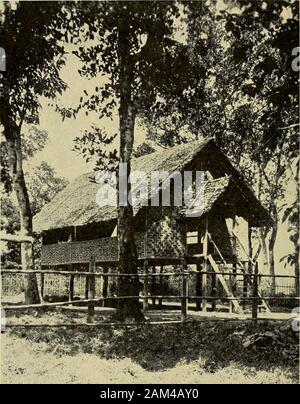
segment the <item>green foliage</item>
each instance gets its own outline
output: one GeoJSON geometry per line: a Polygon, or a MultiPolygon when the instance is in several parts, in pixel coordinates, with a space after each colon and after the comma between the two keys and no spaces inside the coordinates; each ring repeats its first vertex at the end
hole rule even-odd
{"type": "MultiPolygon", "coordinates": [[[[298,201],[288,205],[284,205],[283,210],[283,222],[288,222],[289,232],[289,236],[290,240],[296,247],[293,252],[281,258],[281,262],[285,262],[285,265],[289,265],[299,268],[300,251],[300,234],[299,227],[300,209],[298,201]]],[[[298,277],[299,275],[299,269],[298,270],[298,277]]]]}
{"type": "MultiPolygon", "coordinates": [[[[263,1],[226,1],[223,11],[217,10],[215,1],[202,2],[192,1],[184,3],[184,13],[187,24],[189,56],[193,72],[203,72],[199,79],[195,79],[194,83],[179,101],[151,115],[146,111],[143,115],[147,124],[149,138],[166,147],[199,137],[214,137],[219,146],[242,172],[249,184],[253,186],[257,196],[270,212],[275,223],[279,222],[279,210],[285,198],[285,191],[289,177],[289,164],[297,157],[299,149],[298,122],[299,95],[298,90],[299,78],[298,73],[292,70],[292,49],[298,46],[299,28],[298,24],[299,12],[299,3],[295,1],[263,1]]],[[[276,228],[272,233],[271,250],[276,240],[276,228]]]]}
{"type": "Polygon", "coordinates": [[[58,177],[54,169],[47,163],[43,161],[43,162],[26,175],[27,179],[27,184],[30,198],[31,202],[32,214],[35,215],[41,210],[44,205],[48,203],[62,190],[68,185],[68,181],[64,178],[58,177]]]}
{"type": "MultiPolygon", "coordinates": [[[[82,108],[87,115],[91,112],[96,113],[100,120],[100,127],[102,118],[112,117],[114,112],[120,105],[121,88],[124,84],[120,77],[122,67],[130,71],[130,101],[133,106],[135,116],[141,115],[144,110],[153,114],[175,101],[178,102],[192,82],[193,78],[189,61],[188,48],[173,39],[175,28],[175,21],[180,16],[177,2],[159,2],[155,1],[143,2],[134,1],[128,2],[117,1],[113,2],[105,1],[101,2],[88,2],[70,5],[70,11],[76,26],[73,32],[77,48],[72,52],[83,62],[79,73],[85,77],[99,78],[99,83],[91,94],[85,90],[80,100],[80,104],[77,108],[69,109],[63,108],[59,110],[64,117],[74,117],[82,108]],[[128,38],[128,47],[124,62],[121,62],[120,45],[120,38],[128,38]]],[[[105,147],[107,136],[100,131],[93,128],[91,132],[87,132],[80,138],[76,139],[76,149],[82,153],[85,159],[93,158],[97,167],[102,167],[113,159],[117,161],[117,152],[107,155],[105,147]]]]}
{"type": "Polygon", "coordinates": [[[59,78],[59,70],[64,64],[64,46],[58,42],[63,39],[62,30],[66,25],[61,2],[18,2],[16,8],[12,10],[10,2],[4,2],[4,9],[0,15],[0,46],[5,50],[7,71],[2,73],[0,82],[1,98],[1,123],[7,113],[18,122],[38,123],[39,96],[54,98],[57,93],[62,93],[66,88],[66,84],[59,78]]]}

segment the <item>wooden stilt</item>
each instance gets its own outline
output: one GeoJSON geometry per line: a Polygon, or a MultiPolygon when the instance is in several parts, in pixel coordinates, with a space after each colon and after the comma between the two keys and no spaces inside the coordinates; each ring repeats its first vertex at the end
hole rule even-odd
{"type": "MultiPolygon", "coordinates": [[[[231,277],[231,291],[234,296],[236,295],[237,287],[237,261],[236,256],[232,259],[234,259],[232,273],[233,271],[233,275],[231,277]]],[[[234,310],[233,302],[232,301],[228,304],[230,304],[230,312],[233,312],[234,310]]]]}
{"type": "MultiPolygon", "coordinates": [[[[217,296],[217,275],[213,272],[212,271],[211,280],[211,296],[214,298],[217,296]]],[[[214,299],[213,298],[211,303],[212,307],[212,311],[215,311],[216,309],[216,305],[217,301],[214,299]]]]}
{"type": "MultiPolygon", "coordinates": [[[[105,298],[106,299],[108,295],[108,278],[107,276],[103,276],[103,287],[102,292],[103,298],[105,298]]],[[[107,307],[108,305],[108,304],[107,300],[103,300],[102,307],[107,307]]],[[[108,269],[107,267],[103,267],[103,271],[105,274],[108,273],[108,269]]]]}
{"type": "Polygon", "coordinates": [[[247,300],[246,299],[248,296],[248,284],[249,280],[248,275],[244,274],[243,287],[243,309],[245,310],[247,304],[247,300]]]}
{"type": "MultiPolygon", "coordinates": [[[[163,276],[160,276],[159,280],[160,290],[160,295],[163,295],[163,276]]],[[[163,298],[159,299],[159,308],[162,309],[163,305],[163,299],[161,299],[163,298]]],[[[161,265],[160,270],[160,274],[163,274],[164,269],[163,265],[161,265]]]]}
{"type": "Polygon", "coordinates": [[[255,270],[253,282],[253,291],[252,310],[252,318],[253,320],[257,320],[258,316],[258,305],[259,301],[258,286],[258,276],[259,272],[258,268],[258,264],[256,262],[255,269],[255,270]]]}
{"type": "Polygon", "coordinates": [[[74,299],[74,275],[70,275],[69,284],[69,301],[73,301],[74,299]]]}
{"type": "MultiPolygon", "coordinates": [[[[232,296],[236,294],[236,274],[237,264],[236,266],[237,260],[237,241],[235,233],[235,229],[237,225],[237,220],[236,216],[233,216],[232,221],[232,229],[233,233],[232,239],[233,267],[233,276],[230,277],[230,283],[232,296]]],[[[229,301],[230,309],[231,314],[234,310],[234,306],[233,301],[229,301]]]]}
{"type": "MultiPolygon", "coordinates": [[[[204,272],[202,278],[202,296],[206,297],[207,295],[207,282],[208,262],[208,239],[209,241],[208,232],[208,218],[206,218],[206,228],[205,232],[203,248],[204,256],[204,272]]],[[[202,302],[202,311],[205,312],[207,311],[207,299],[203,297],[202,302]]]]}
{"type": "MultiPolygon", "coordinates": [[[[201,275],[202,268],[200,264],[197,264],[197,268],[196,283],[196,296],[199,297],[202,295],[202,273],[201,275]]],[[[196,310],[199,311],[201,310],[201,300],[199,299],[197,299],[196,304],[196,310]]]]}
{"type": "Polygon", "coordinates": [[[233,294],[235,294],[237,290],[237,266],[236,257],[233,264],[233,269],[232,286],[232,290],[233,294]]]}
{"type": "Polygon", "coordinates": [[[44,299],[44,293],[45,279],[45,275],[43,274],[41,274],[41,279],[40,277],[41,281],[41,298],[43,302],[44,299]]]}
{"type": "MultiPolygon", "coordinates": [[[[152,290],[151,294],[157,295],[156,294],[156,278],[154,275],[152,278],[152,290]]],[[[153,297],[152,302],[153,308],[157,307],[156,306],[156,299],[154,298],[153,297]]],[[[152,273],[155,274],[156,272],[156,266],[154,265],[152,269],[152,273]]]]}
{"type": "MultiPolygon", "coordinates": [[[[94,274],[96,269],[95,259],[93,256],[90,261],[89,268],[89,272],[92,274],[87,277],[89,278],[88,285],[88,299],[95,299],[95,278],[94,274]]],[[[92,323],[94,322],[95,308],[95,304],[96,303],[92,302],[88,304],[87,324],[88,323],[92,323]]]]}
{"type": "Polygon", "coordinates": [[[187,263],[185,258],[182,263],[182,297],[183,295],[182,302],[182,309],[181,307],[182,315],[182,320],[184,323],[187,319],[188,313],[188,276],[186,272],[187,272],[187,263]]]}
{"type": "MultiPolygon", "coordinates": [[[[143,291],[144,296],[148,296],[149,291],[148,290],[148,273],[149,269],[148,266],[148,262],[146,259],[144,262],[144,274],[147,275],[144,279],[144,293],[143,291]]],[[[143,302],[143,310],[146,311],[148,310],[149,306],[149,301],[148,299],[144,299],[143,302]]]]}
{"type": "Polygon", "coordinates": [[[89,283],[89,278],[90,277],[86,276],[85,291],[85,299],[88,299],[89,283]]]}

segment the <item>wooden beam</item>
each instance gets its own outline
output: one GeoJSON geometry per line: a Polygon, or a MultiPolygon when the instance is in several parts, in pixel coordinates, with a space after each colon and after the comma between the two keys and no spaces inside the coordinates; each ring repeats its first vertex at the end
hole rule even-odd
{"type": "Polygon", "coordinates": [[[6,241],[25,242],[33,243],[34,239],[33,237],[21,234],[17,234],[13,235],[11,234],[7,234],[3,232],[0,232],[0,238],[2,241],[6,241]]]}

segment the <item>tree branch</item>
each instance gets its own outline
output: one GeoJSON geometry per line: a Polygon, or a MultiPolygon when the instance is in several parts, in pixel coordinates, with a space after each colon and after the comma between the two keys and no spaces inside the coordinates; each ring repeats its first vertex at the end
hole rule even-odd
{"type": "Polygon", "coordinates": [[[284,127],[277,128],[280,130],[287,130],[295,128],[300,126],[300,124],[298,123],[296,124],[294,124],[284,127]]]}

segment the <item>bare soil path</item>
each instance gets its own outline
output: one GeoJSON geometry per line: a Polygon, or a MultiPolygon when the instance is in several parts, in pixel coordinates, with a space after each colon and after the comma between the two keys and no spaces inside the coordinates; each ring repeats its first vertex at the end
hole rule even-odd
{"type": "Polygon", "coordinates": [[[196,360],[189,362],[184,360],[177,363],[175,367],[166,370],[152,371],[147,370],[139,364],[128,358],[104,359],[94,354],[87,354],[81,353],[74,355],[62,355],[55,352],[49,352],[46,342],[32,342],[4,332],[1,336],[1,384],[79,384],[83,383],[94,384],[145,383],[143,384],[184,383],[217,384],[230,384],[234,383],[251,384],[293,384],[297,382],[293,373],[282,367],[273,367],[272,372],[265,370],[258,370],[235,363],[231,363],[227,366],[218,370],[208,369],[206,360],[200,356],[196,360]]]}

